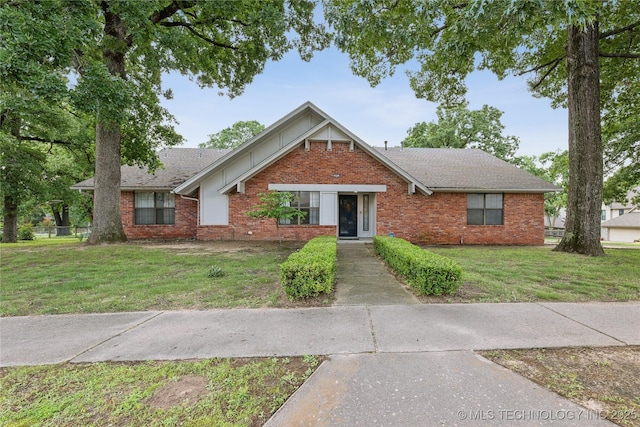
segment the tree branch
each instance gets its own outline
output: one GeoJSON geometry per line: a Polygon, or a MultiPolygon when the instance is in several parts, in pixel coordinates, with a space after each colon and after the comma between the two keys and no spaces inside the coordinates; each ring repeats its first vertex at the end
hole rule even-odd
{"type": "Polygon", "coordinates": [[[56,144],[68,146],[77,146],[77,144],[72,142],[54,139],[48,139],[39,137],[31,136],[19,136],[18,139],[22,141],[29,141],[46,143],[51,145],[56,144]]]}
{"type": "Polygon", "coordinates": [[[149,19],[153,24],[157,24],[161,21],[168,18],[172,16],[180,10],[188,9],[195,6],[196,2],[193,0],[174,0],[168,5],[154,14],[149,17],[149,19]]]}
{"type": "Polygon", "coordinates": [[[636,59],[640,58],[640,53],[613,53],[599,52],[599,56],[601,57],[616,58],[621,58],[636,59]]]}
{"type": "Polygon", "coordinates": [[[633,30],[635,27],[640,26],[640,21],[636,21],[628,26],[606,32],[599,35],[599,39],[607,38],[614,35],[620,34],[620,33],[633,30]]]}
{"type": "Polygon", "coordinates": [[[198,33],[196,30],[192,28],[191,24],[186,22],[178,22],[173,21],[169,22],[161,22],[160,25],[167,27],[183,27],[190,31],[194,35],[199,38],[209,43],[219,47],[228,49],[237,50],[238,48],[234,46],[223,43],[218,42],[205,36],[205,35],[198,33]]]}
{"type": "Polygon", "coordinates": [[[555,61],[537,83],[535,83],[532,87],[533,90],[537,89],[544,81],[549,75],[561,62],[562,58],[560,58],[555,61]]]}
{"type": "Polygon", "coordinates": [[[560,61],[561,61],[566,57],[564,56],[557,58],[550,61],[544,64],[539,65],[533,68],[523,71],[517,75],[519,76],[523,76],[521,75],[527,74],[531,72],[536,72],[544,68],[549,66],[553,66],[553,68],[552,69],[556,67],[560,61]]]}

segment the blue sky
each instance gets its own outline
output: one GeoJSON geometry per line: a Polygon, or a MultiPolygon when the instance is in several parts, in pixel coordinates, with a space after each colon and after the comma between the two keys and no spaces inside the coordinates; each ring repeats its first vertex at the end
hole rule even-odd
{"type": "MultiPolygon", "coordinates": [[[[418,122],[435,120],[436,104],[416,98],[403,71],[399,71],[373,89],[365,79],[352,75],[347,55],[333,48],[316,53],[310,62],[303,62],[295,52],[290,52],[281,61],[268,63],[263,73],[255,78],[242,95],[232,99],[218,95],[218,89],[201,89],[186,77],[174,73],[165,77],[164,86],[173,90],[174,98],[162,103],[180,122],[176,129],[186,138],[185,147],[195,147],[208,139],[208,135],[219,131],[239,121],[256,120],[268,126],[306,101],[310,101],[372,146],[382,146],[387,139],[390,146],[397,146],[407,136],[407,130],[418,122]]],[[[489,72],[474,72],[467,80],[469,91],[467,95],[470,109],[478,109],[485,103],[503,111],[502,122],[505,126],[505,134],[518,136],[521,141],[518,155],[538,155],[544,152],[567,148],[567,112],[563,109],[552,110],[549,99],[535,99],[529,92],[524,78],[508,78],[500,82],[489,72]]]]}

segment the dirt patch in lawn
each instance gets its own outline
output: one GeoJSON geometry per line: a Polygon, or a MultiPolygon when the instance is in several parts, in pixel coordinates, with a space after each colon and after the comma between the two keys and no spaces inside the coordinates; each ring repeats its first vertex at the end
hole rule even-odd
{"type": "Polygon", "coordinates": [[[184,376],[177,381],[168,383],[154,392],[154,394],[145,402],[150,406],[159,409],[167,409],[184,404],[193,405],[205,397],[208,393],[207,387],[208,381],[206,377],[200,376],[184,376]]]}
{"type": "Polygon", "coordinates": [[[640,426],[640,346],[625,346],[621,347],[502,350],[480,352],[483,356],[583,406],[599,416],[623,426],[640,426]]]}
{"type": "Polygon", "coordinates": [[[172,250],[184,255],[198,255],[214,253],[231,253],[256,251],[263,252],[292,252],[302,247],[305,242],[291,241],[286,241],[281,244],[277,242],[267,241],[209,241],[187,240],[169,240],[165,241],[159,240],[138,240],[136,241],[131,241],[127,244],[141,245],[139,246],[149,249],[165,249],[172,250]]]}

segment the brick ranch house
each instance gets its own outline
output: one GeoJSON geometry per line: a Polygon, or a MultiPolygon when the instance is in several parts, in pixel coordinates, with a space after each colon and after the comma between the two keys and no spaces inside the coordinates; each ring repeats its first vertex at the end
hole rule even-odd
{"type": "MultiPolygon", "coordinates": [[[[473,244],[538,245],[544,242],[543,193],[557,191],[556,187],[480,150],[471,149],[373,148],[308,101],[233,151],[205,149],[173,148],[159,152],[159,156],[165,167],[152,175],[142,168],[123,166],[120,205],[125,232],[130,239],[161,239],[182,238],[206,240],[275,240],[279,236],[274,220],[249,218],[246,213],[260,203],[259,194],[270,190],[287,191],[296,194],[295,205],[308,214],[303,218],[280,225],[280,237],[290,240],[306,240],[319,235],[334,235],[346,239],[369,238],[375,235],[394,235],[419,244],[473,244]]],[[[77,184],[72,188],[89,192],[93,191],[93,178],[77,184]]]]}

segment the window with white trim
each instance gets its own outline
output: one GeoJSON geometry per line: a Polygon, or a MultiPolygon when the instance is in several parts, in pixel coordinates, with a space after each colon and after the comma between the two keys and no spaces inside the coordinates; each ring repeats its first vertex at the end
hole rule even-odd
{"type": "Polygon", "coordinates": [[[290,220],[283,218],[279,220],[279,224],[284,225],[319,225],[320,192],[298,191],[291,191],[295,198],[289,205],[306,213],[305,217],[296,217],[290,220]]]}
{"type": "Polygon", "coordinates": [[[165,192],[135,192],[135,206],[134,223],[137,225],[154,225],[158,224],[169,225],[175,224],[175,201],[173,193],[165,192]]]}
{"type": "Polygon", "coordinates": [[[503,225],[503,194],[470,194],[467,195],[467,225],[503,225]]]}

